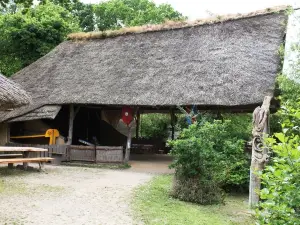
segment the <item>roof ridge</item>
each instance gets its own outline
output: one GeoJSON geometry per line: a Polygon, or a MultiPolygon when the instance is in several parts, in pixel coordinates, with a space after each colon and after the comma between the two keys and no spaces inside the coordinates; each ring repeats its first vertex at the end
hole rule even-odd
{"type": "Polygon", "coordinates": [[[150,32],[170,30],[205,25],[213,24],[218,23],[235,20],[247,18],[275,13],[286,10],[291,6],[285,5],[281,5],[271,8],[267,8],[263,10],[259,10],[248,13],[243,14],[239,13],[237,14],[233,14],[221,15],[213,17],[191,21],[187,20],[183,21],[178,20],[176,21],[165,21],[165,23],[159,24],[149,24],[141,26],[127,27],[121,28],[117,30],[94,31],[92,32],[82,32],[72,33],[68,35],[68,39],[76,41],[79,40],[103,39],[107,38],[111,38],[128,34],[136,34],[150,32]]]}

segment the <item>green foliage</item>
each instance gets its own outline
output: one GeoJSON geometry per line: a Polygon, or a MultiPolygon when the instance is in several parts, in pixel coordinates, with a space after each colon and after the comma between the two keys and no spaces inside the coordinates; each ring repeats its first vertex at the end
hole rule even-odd
{"type": "Polygon", "coordinates": [[[68,10],[74,16],[79,19],[79,25],[82,31],[89,32],[94,30],[95,25],[93,4],[87,4],[83,3],[78,0],[70,0],[66,1],[56,0],[51,0],[49,1],[55,4],[55,5],[59,5],[68,10]]]}
{"type": "MultiPolygon", "coordinates": [[[[34,3],[45,3],[49,1],[45,0],[36,0],[38,1],[30,0],[0,0],[0,7],[4,8],[8,8],[9,7],[13,4],[21,4],[25,6],[27,8],[32,7],[34,3]]],[[[65,6],[70,5],[72,2],[72,0],[55,0],[54,3],[57,4],[65,6]]],[[[76,1],[78,0],[73,0],[76,1]]]]}
{"type": "MultiPolygon", "coordinates": [[[[199,188],[215,190],[215,195],[210,194],[207,198],[195,195],[192,198],[190,193],[186,193],[185,196],[177,196],[181,199],[206,204],[212,202],[220,202],[223,198],[220,194],[220,187],[227,187],[239,185],[247,185],[249,174],[249,165],[246,154],[244,152],[244,140],[235,137],[231,130],[232,126],[231,121],[225,120],[224,122],[217,120],[210,122],[206,122],[202,125],[196,124],[191,125],[188,129],[184,129],[181,134],[179,139],[170,142],[170,146],[172,147],[171,154],[174,158],[174,162],[170,166],[176,170],[176,179],[181,183],[191,184],[190,188],[184,188],[184,190],[191,191],[196,189],[195,185],[199,188]],[[217,199],[210,199],[212,195],[217,199]],[[191,182],[186,181],[191,180],[191,182]]],[[[174,188],[179,188],[180,185],[175,185],[174,188]]],[[[175,194],[180,192],[174,190],[175,194]]]]}
{"type": "Polygon", "coordinates": [[[176,11],[168,4],[162,4],[157,6],[155,3],[149,0],[111,0],[102,2],[95,6],[95,12],[97,24],[99,30],[118,29],[123,26],[120,25],[123,24],[126,26],[134,26],[148,24],[148,23],[155,24],[161,23],[167,20],[179,20],[184,18],[181,13],[176,11]]]}
{"type": "MultiPolygon", "coordinates": [[[[287,123],[291,119],[296,120],[296,118],[291,117],[289,111],[291,111],[292,110],[293,111],[294,106],[298,104],[298,100],[300,95],[300,84],[295,82],[295,81],[289,79],[285,76],[280,74],[277,78],[277,83],[280,93],[279,92],[280,96],[276,98],[284,105],[280,111],[275,114],[271,115],[270,125],[271,129],[271,133],[281,132],[282,130],[282,123],[287,123]],[[288,108],[289,112],[285,112],[287,107],[288,108]]],[[[298,122],[294,121],[295,124],[299,124],[299,119],[298,122]]]]}
{"type": "MultiPolygon", "coordinates": [[[[29,7],[33,5],[33,0],[14,0],[13,2],[16,4],[23,4],[24,6],[29,7]]],[[[10,0],[0,0],[0,7],[6,8],[7,7],[11,5],[12,1],[10,0]]]]}
{"type": "Polygon", "coordinates": [[[289,225],[300,224],[300,138],[299,134],[300,116],[300,102],[294,102],[293,106],[284,105],[279,112],[282,117],[282,133],[275,133],[273,137],[267,138],[266,142],[276,155],[272,160],[271,164],[267,166],[264,172],[261,176],[263,184],[265,185],[260,194],[262,201],[260,205],[260,210],[257,210],[257,217],[260,224],[268,224],[289,225]]]}
{"type": "Polygon", "coordinates": [[[232,137],[236,137],[239,139],[248,140],[251,138],[252,134],[251,135],[252,129],[252,114],[222,114],[223,119],[225,120],[229,120],[231,121],[229,125],[231,127],[228,129],[231,134],[232,137]]]}
{"type": "Polygon", "coordinates": [[[141,133],[141,137],[150,138],[156,138],[167,139],[169,135],[168,128],[170,125],[170,115],[166,114],[157,114],[153,113],[155,114],[145,114],[141,115],[141,127],[140,131],[141,133]]]}
{"type": "Polygon", "coordinates": [[[64,40],[68,33],[79,30],[78,21],[74,16],[65,9],[51,3],[46,3],[46,4],[37,6],[37,7],[28,9],[25,11],[20,9],[15,14],[4,14],[0,15],[0,30],[2,31],[0,34],[0,71],[9,76],[23,67],[28,65],[47,53],[64,40]]]}
{"type": "Polygon", "coordinates": [[[91,4],[85,4],[81,2],[76,2],[72,7],[71,12],[74,16],[78,18],[79,22],[79,25],[83,31],[88,32],[93,31],[95,27],[94,12],[93,5],[91,4]]]}
{"type": "Polygon", "coordinates": [[[280,91],[280,95],[279,100],[285,104],[291,105],[295,104],[298,100],[300,95],[300,84],[290,79],[283,75],[279,75],[277,79],[277,81],[280,91]]]}

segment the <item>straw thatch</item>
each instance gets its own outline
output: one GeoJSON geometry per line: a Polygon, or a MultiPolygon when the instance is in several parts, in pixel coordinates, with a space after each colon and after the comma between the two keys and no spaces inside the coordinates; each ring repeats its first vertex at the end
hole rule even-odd
{"type": "Polygon", "coordinates": [[[54,119],[57,115],[61,109],[61,106],[53,105],[47,105],[42,107],[41,107],[25,114],[21,116],[15,118],[9,121],[10,122],[26,121],[30,120],[43,119],[54,119]]]}
{"type": "Polygon", "coordinates": [[[29,104],[31,101],[31,99],[27,93],[17,84],[16,83],[0,74],[0,110],[4,110],[11,109],[25,105],[29,104]]]}
{"type": "Polygon", "coordinates": [[[266,14],[261,14],[249,17],[239,17],[239,19],[202,25],[119,36],[112,38],[63,42],[48,54],[13,76],[14,81],[22,84],[33,96],[35,105],[18,110],[4,116],[3,120],[19,116],[45,105],[82,104],[115,105],[164,106],[189,105],[231,107],[260,104],[266,94],[273,94],[276,75],[280,61],[277,51],[284,38],[286,16],[283,12],[266,14]]]}

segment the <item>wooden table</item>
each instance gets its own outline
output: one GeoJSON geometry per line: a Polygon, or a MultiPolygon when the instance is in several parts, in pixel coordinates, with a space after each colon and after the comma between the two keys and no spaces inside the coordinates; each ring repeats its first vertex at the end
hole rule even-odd
{"type": "MultiPolygon", "coordinates": [[[[53,160],[53,158],[47,157],[41,157],[33,158],[29,158],[29,153],[32,152],[45,152],[49,151],[47,149],[30,147],[0,147],[0,152],[22,152],[22,158],[8,158],[0,159],[0,164],[5,164],[7,163],[9,168],[13,168],[13,164],[22,162],[25,170],[28,168],[28,163],[31,162],[37,162],[39,165],[39,169],[42,170],[44,169],[44,162],[47,162],[53,160]]],[[[3,154],[2,157],[6,155],[9,157],[14,155],[15,156],[19,156],[19,154],[3,154]]]]}

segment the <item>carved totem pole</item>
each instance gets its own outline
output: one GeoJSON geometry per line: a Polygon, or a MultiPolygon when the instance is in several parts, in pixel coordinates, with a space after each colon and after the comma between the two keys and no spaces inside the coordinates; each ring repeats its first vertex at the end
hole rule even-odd
{"type": "Polygon", "coordinates": [[[269,152],[268,148],[264,145],[263,141],[264,135],[269,134],[269,117],[270,111],[269,113],[270,104],[272,97],[270,96],[266,96],[261,107],[256,108],[253,113],[253,128],[252,133],[253,137],[252,142],[252,155],[250,173],[249,197],[249,204],[251,207],[256,205],[259,201],[259,193],[261,186],[261,180],[257,174],[258,172],[263,170],[265,166],[269,159],[269,152]]]}

